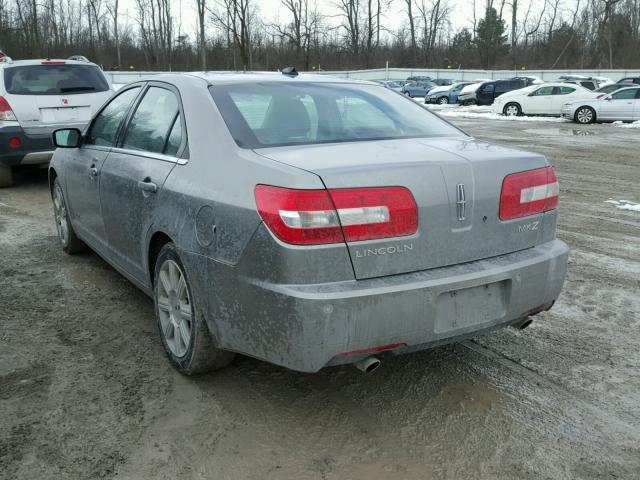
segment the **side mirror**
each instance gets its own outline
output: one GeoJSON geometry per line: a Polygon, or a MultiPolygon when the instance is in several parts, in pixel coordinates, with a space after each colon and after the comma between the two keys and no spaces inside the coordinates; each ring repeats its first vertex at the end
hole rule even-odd
{"type": "Polygon", "coordinates": [[[610,96],[606,96],[604,99],[604,100],[609,101],[613,100],[612,99],[612,97],[610,96]]]}
{"type": "Polygon", "coordinates": [[[54,145],[59,148],[79,148],[81,141],[81,133],[79,129],[75,128],[70,128],[68,129],[59,129],[54,131],[52,135],[54,145]]]}

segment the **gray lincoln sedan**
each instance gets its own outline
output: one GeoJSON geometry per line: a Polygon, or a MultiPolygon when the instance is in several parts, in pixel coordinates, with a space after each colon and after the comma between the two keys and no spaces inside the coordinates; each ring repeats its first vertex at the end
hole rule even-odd
{"type": "Polygon", "coordinates": [[[63,249],[70,254],[90,247],[154,300],[160,336],[169,359],[180,372],[191,374],[224,367],[238,352],[299,371],[314,372],[326,366],[353,363],[366,372],[375,369],[384,357],[425,349],[508,325],[524,328],[535,314],[550,308],[560,293],[566,275],[568,247],[555,237],[559,190],[555,173],[543,156],[478,142],[416,103],[378,84],[288,73],[162,75],[123,87],[94,117],[84,132],[70,128],[53,132],[57,148],[50,167],[50,182],[56,222],[63,249]]]}

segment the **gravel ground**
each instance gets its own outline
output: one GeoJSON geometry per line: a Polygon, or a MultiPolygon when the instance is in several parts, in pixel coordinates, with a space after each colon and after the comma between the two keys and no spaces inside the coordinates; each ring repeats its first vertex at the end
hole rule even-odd
{"type": "Polygon", "coordinates": [[[568,123],[514,122],[456,118],[451,120],[476,137],[544,153],[555,166],[561,183],[559,234],[572,248],[568,281],[556,306],[523,331],[508,329],[466,342],[390,360],[369,377],[350,367],[328,368],[316,374],[296,373],[249,358],[240,358],[222,372],[188,379],[172,370],[163,355],[153,318],[152,302],[94,254],[66,256],[56,241],[45,173],[22,171],[15,187],[0,192],[0,479],[19,479],[319,479],[629,479],[640,477],[640,212],[618,208],[610,199],[640,203],[640,134],[607,125],[580,127],[568,123]]]}

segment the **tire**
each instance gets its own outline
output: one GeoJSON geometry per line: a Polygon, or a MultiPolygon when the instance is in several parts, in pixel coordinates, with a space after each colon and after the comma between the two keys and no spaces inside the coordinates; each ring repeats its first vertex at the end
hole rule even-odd
{"type": "Polygon", "coordinates": [[[63,190],[60,181],[56,177],[51,191],[54,213],[54,217],[58,234],[63,250],[68,254],[73,254],[82,252],[87,250],[86,244],[78,238],[74,230],[69,217],[63,190]]]}
{"type": "Polygon", "coordinates": [[[596,113],[593,108],[586,106],[582,106],[577,109],[574,115],[574,121],[581,124],[588,124],[596,122],[596,113]]]}
{"type": "Polygon", "coordinates": [[[449,104],[449,100],[448,97],[445,96],[438,98],[437,103],[440,105],[444,105],[449,104]]]}
{"type": "Polygon", "coordinates": [[[9,187],[13,185],[13,173],[11,167],[0,163],[0,188],[4,188],[9,187]]]}
{"type": "Polygon", "coordinates": [[[162,343],[170,363],[180,372],[186,375],[201,374],[225,367],[234,359],[234,353],[218,349],[215,345],[202,313],[197,310],[186,272],[173,243],[168,243],[163,246],[158,255],[154,271],[154,298],[156,319],[162,343]]]}
{"type": "Polygon", "coordinates": [[[503,114],[506,116],[518,116],[522,115],[522,111],[520,105],[512,102],[513,103],[507,103],[503,109],[503,114]]]}

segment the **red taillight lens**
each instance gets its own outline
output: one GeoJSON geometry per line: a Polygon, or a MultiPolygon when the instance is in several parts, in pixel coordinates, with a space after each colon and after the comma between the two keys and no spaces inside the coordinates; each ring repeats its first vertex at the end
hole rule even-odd
{"type": "Polygon", "coordinates": [[[298,245],[337,243],[344,241],[335,210],[327,190],[295,190],[263,185],[258,185],[255,189],[255,197],[258,210],[265,223],[275,236],[285,242],[298,245]]]}
{"type": "Polygon", "coordinates": [[[9,140],[9,146],[12,148],[18,148],[21,146],[21,142],[19,138],[17,137],[11,137],[9,140]]]}
{"type": "Polygon", "coordinates": [[[501,220],[509,220],[545,212],[556,208],[559,200],[559,187],[554,170],[549,167],[512,174],[505,177],[500,198],[500,209],[499,216],[501,220]]]}
{"type": "Polygon", "coordinates": [[[414,234],[417,230],[418,224],[418,216],[417,207],[413,197],[408,189],[401,187],[374,187],[370,188],[338,189],[330,189],[329,192],[336,208],[346,241],[357,241],[405,236],[414,234]]]}
{"type": "Polygon", "coordinates": [[[417,207],[411,194],[406,188],[398,187],[316,190],[296,190],[263,185],[257,185],[255,191],[255,195],[258,211],[268,227],[279,239],[287,243],[301,245],[324,244],[403,236],[410,235],[417,231],[418,221],[417,207]]]}
{"type": "Polygon", "coordinates": [[[15,121],[16,119],[15,115],[10,106],[8,102],[5,98],[0,96],[0,121],[15,121]]]}
{"type": "Polygon", "coordinates": [[[53,61],[47,60],[49,61],[42,61],[41,64],[44,65],[63,65],[67,63],[64,61],[53,61]]]}

